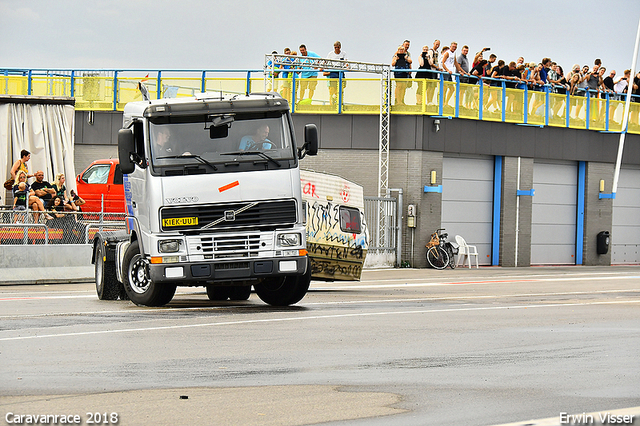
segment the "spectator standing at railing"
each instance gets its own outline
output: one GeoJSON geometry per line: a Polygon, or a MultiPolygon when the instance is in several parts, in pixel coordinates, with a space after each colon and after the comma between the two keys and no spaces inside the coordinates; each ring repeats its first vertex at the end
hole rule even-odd
{"type": "MultiPolygon", "coordinates": [[[[329,71],[324,73],[330,80],[328,83],[330,96],[330,100],[332,105],[336,105],[338,100],[338,83],[337,79],[342,78],[342,90],[344,90],[346,86],[346,82],[344,79],[344,71],[329,71]]],[[[337,40],[334,44],[334,50],[327,54],[327,58],[335,60],[345,61],[347,60],[346,53],[341,50],[341,42],[337,40]]]]}
{"type": "MultiPolygon", "coordinates": [[[[415,78],[422,81],[417,81],[416,96],[416,105],[422,105],[422,96],[424,92],[425,94],[424,86],[428,84],[426,79],[429,78],[431,73],[427,72],[427,70],[431,70],[431,66],[428,59],[429,51],[429,45],[423,46],[421,54],[418,59],[419,63],[418,70],[425,70],[423,71],[419,71],[415,74],[415,78]]],[[[429,103],[429,99],[427,97],[425,100],[425,104],[429,103]]]]}
{"type": "Polygon", "coordinates": [[[443,53],[442,62],[443,70],[449,75],[445,74],[444,79],[447,81],[452,81],[452,74],[456,72],[455,61],[456,63],[455,53],[457,46],[457,42],[452,42],[449,47],[447,51],[443,53]]]}
{"type": "MultiPolygon", "coordinates": [[[[488,77],[490,77],[492,68],[493,68],[493,65],[497,59],[496,55],[492,53],[490,55],[488,60],[484,67],[483,76],[488,77]]],[[[490,82],[486,81],[485,84],[490,85],[490,82]]]]}
{"type": "MultiPolygon", "coordinates": [[[[402,71],[394,71],[395,84],[395,88],[394,92],[396,105],[405,105],[404,100],[408,82],[400,80],[403,79],[407,79],[411,78],[411,73],[402,71]]],[[[411,70],[411,65],[406,55],[406,51],[404,45],[399,45],[392,59],[391,66],[395,69],[402,70],[404,69],[411,70]]]]}
{"type": "MultiPolygon", "coordinates": [[[[456,62],[456,58],[457,42],[454,41],[450,43],[449,50],[443,54],[442,62],[443,66],[443,71],[448,73],[444,75],[444,81],[455,81],[453,74],[457,71],[456,62]]],[[[446,86],[445,97],[444,104],[445,106],[449,104],[451,98],[455,92],[455,87],[451,84],[446,86]]]]}
{"type": "Polygon", "coordinates": [[[628,69],[624,71],[623,76],[614,82],[614,90],[616,93],[616,100],[622,100],[626,99],[621,95],[627,92],[628,84],[630,77],[630,70],[628,69]]]}
{"type": "Polygon", "coordinates": [[[32,173],[31,176],[28,172],[28,167],[26,163],[30,160],[31,154],[27,149],[21,150],[20,159],[15,162],[10,170],[10,174],[12,179],[17,182],[16,178],[18,171],[24,171],[27,177],[27,179],[34,176],[32,173]]]}
{"type": "Polygon", "coordinates": [[[412,62],[412,58],[410,52],[409,53],[410,41],[408,40],[404,40],[403,45],[404,49],[405,49],[407,63],[408,62],[411,66],[412,62]]]}
{"type": "MultiPolygon", "coordinates": [[[[291,98],[291,93],[292,77],[293,73],[284,71],[280,75],[284,80],[282,85],[282,89],[280,93],[283,98],[290,102],[294,102],[291,98]]],[[[290,63],[280,66],[285,70],[289,70],[293,68],[293,64],[294,58],[288,58],[284,61],[290,63]]],[[[284,55],[296,55],[296,52],[292,52],[288,47],[284,49],[284,55]]]]}
{"type": "Polygon", "coordinates": [[[587,73],[586,77],[587,85],[589,92],[589,97],[598,97],[599,92],[602,84],[601,78],[599,72],[600,65],[595,64],[593,67],[592,71],[587,73]]]}
{"type": "Polygon", "coordinates": [[[548,83],[553,86],[550,89],[551,92],[556,93],[556,89],[555,87],[558,83],[557,65],[555,62],[551,62],[549,70],[547,72],[547,79],[548,83]]]}
{"type": "Polygon", "coordinates": [[[608,89],[608,91],[612,93],[615,92],[614,87],[614,79],[616,75],[616,71],[612,70],[607,77],[603,78],[603,82],[604,86],[608,89]]]}
{"type": "MultiPolygon", "coordinates": [[[[301,61],[303,65],[302,71],[300,75],[299,88],[300,86],[300,94],[299,98],[300,100],[304,99],[305,92],[308,90],[309,94],[309,101],[313,98],[317,84],[317,71],[308,66],[304,68],[304,64],[311,64],[309,58],[301,61]]],[[[300,54],[302,57],[313,58],[320,58],[320,56],[314,52],[308,51],[305,45],[301,44],[299,47],[300,54]]]]}
{"type": "MultiPolygon", "coordinates": [[[[520,81],[521,79],[521,72],[517,69],[516,62],[511,61],[507,67],[504,67],[503,78],[508,80],[505,85],[509,89],[515,89],[520,81]]],[[[523,104],[518,101],[518,97],[513,90],[507,90],[506,95],[507,100],[506,113],[512,113],[521,114],[523,110],[519,107],[523,104]]]]}
{"type": "MultiPolygon", "coordinates": [[[[640,71],[634,76],[631,95],[633,95],[631,98],[631,102],[640,103],[640,71]]],[[[640,108],[635,108],[635,114],[633,113],[633,109],[630,113],[629,121],[638,124],[638,120],[640,115],[640,108]],[[635,115],[635,119],[632,119],[632,115],[635,115]]]]}
{"type": "MultiPolygon", "coordinates": [[[[467,56],[470,48],[466,45],[464,45],[461,50],[459,55],[455,56],[455,62],[456,70],[460,75],[460,82],[465,84],[469,84],[471,82],[469,61],[467,56]]],[[[471,108],[473,100],[473,88],[467,86],[461,90],[462,98],[462,105],[466,108],[471,108]]]]}
{"type": "MultiPolygon", "coordinates": [[[[436,71],[440,70],[439,63],[439,59],[438,61],[439,55],[438,50],[441,44],[440,40],[436,39],[433,44],[432,48],[428,49],[428,54],[427,56],[431,71],[432,70],[436,70],[436,71]]],[[[438,73],[428,73],[428,78],[439,79],[438,73]]]]}
{"type": "Polygon", "coordinates": [[[583,76],[581,72],[579,64],[575,64],[567,80],[569,84],[569,93],[571,97],[570,114],[572,118],[577,119],[579,118],[579,114],[582,106],[582,101],[575,96],[579,96],[580,90],[581,90],[579,86],[583,81],[583,76]],[[574,110],[572,114],[572,109],[574,110]]]}

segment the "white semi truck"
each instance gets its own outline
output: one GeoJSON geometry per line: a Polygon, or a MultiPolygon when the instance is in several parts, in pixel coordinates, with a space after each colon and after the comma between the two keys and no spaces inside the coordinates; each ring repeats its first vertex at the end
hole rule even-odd
{"type": "Polygon", "coordinates": [[[316,126],[308,123],[304,130],[304,146],[297,148],[288,102],[275,93],[226,96],[204,93],[191,98],[165,99],[129,103],[125,107],[123,119],[124,124],[118,135],[119,160],[124,176],[127,231],[97,233],[94,239],[93,259],[97,292],[100,299],[129,299],[138,305],[161,306],[172,300],[177,286],[205,286],[210,300],[244,300],[249,298],[252,285],[260,298],[269,305],[284,306],[297,303],[306,295],[311,277],[311,269],[306,249],[305,212],[302,197],[299,162],[304,156],[317,154],[318,139],[316,126]]]}

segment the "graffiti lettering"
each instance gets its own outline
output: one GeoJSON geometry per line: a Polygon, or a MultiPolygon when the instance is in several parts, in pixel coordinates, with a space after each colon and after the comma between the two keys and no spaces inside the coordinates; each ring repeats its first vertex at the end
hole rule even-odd
{"type": "Polygon", "coordinates": [[[340,265],[334,262],[314,259],[312,262],[312,274],[319,275],[323,275],[321,274],[332,276],[338,275],[351,276],[360,276],[362,268],[362,265],[358,264],[348,265],[340,265]]]}
{"type": "Polygon", "coordinates": [[[313,184],[309,182],[307,182],[303,187],[303,193],[306,194],[307,194],[313,197],[320,198],[316,193],[316,186],[313,184]]]}
{"type": "Polygon", "coordinates": [[[359,245],[355,247],[344,247],[324,245],[309,243],[307,248],[310,254],[315,255],[315,254],[333,259],[343,260],[354,259],[363,259],[364,254],[362,246],[359,245]]]}
{"type": "Polygon", "coordinates": [[[351,247],[363,246],[365,249],[368,245],[366,227],[366,223],[361,212],[361,234],[347,233],[343,232],[340,228],[340,217],[339,206],[330,202],[322,203],[317,201],[308,205],[307,214],[307,240],[311,242],[320,243],[332,242],[351,247]]]}

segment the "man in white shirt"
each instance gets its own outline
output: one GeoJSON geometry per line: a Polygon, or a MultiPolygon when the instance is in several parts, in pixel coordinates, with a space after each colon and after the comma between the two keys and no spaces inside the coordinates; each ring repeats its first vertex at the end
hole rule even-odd
{"type": "MultiPolygon", "coordinates": [[[[322,74],[330,79],[328,85],[330,94],[331,104],[334,105],[337,103],[338,97],[337,95],[338,91],[338,83],[337,79],[343,77],[342,86],[343,91],[346,86],[346,82],[344,79],[344,72],[334,71],[326,71],[322,74]]],[[[345,52],[341,50],[341,42],[337,40],[334,44],[334,50],[328,53],[326,57],[328,59],[345,61],[348,60],[345,52]]]]}

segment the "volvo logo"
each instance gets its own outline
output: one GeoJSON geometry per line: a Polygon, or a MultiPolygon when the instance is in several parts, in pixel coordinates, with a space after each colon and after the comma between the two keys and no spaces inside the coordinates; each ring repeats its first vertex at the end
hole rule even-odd
{"type": "Polygon", "coordinates": [[[224,220],[227,221],[235,221],[236,216],[236,212],[232,210],[229,210],[224,212],[224,220]]]}
{"type": "Polygon", "coordinates": [[[165,200],[167,204],[178,204],[195,203],[199,201],[199,199],[196,195],[192,197],[182,197],[166,198],[165,200]]]}

